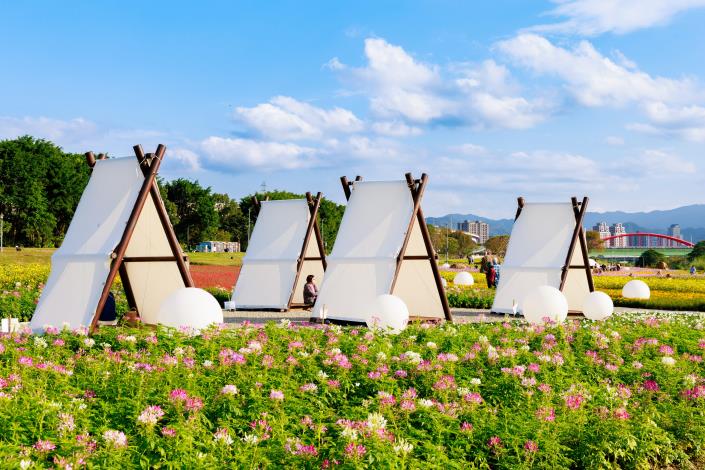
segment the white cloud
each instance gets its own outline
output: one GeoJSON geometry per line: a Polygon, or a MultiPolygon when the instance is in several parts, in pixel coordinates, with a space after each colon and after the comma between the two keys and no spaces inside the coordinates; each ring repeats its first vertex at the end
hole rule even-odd
{"type": "Polygon", "coordinates": [[[366,66],[358,68],[345,66],[336,60],[334,68],[340,71],[342,76],[369,96],[371,110],[386,121],[403,121],[414,127],[421,125],[459,125],[483,128],[510,128],[521,129],[531,127],[544,119],[552,108],[546,99],[530,99],[517,95],[519,88],[512,78],[508,69],[492,60],[487,60],[479,64],[455,63],[444,67],[418,61],[402,48],[378,38],[370,38],[365,41],[366,66]]]}
{"type": "Polygon", "coordinates": [[[647,101],[685,102],[700,95],[691,79],[673,79],[661,77],[654,77],[642,71],[625,68],[599,53],[588,41],[582,41],[571,50],[556,46],[545,38],[534,34],[522,34],[511,39],[499,42],[496,47],[515,63],[537,73],[557,77],[564,81],[566,87],[578,102],[586,106],[619,106],[631,103],[640,103],[647,101]]]}
{"type": "Polygon", "coordinates": [[[528,29],[535,31],[587,35],[595,35],[610,32],[621,34],[645,28],[667,24],[676,15],[684,11],[705,6],[705,0],[554,0],[558,5],[548,14],[568,19],[556,23],[539,25],[528,29]]]}
{"type": "Polygon", "coordinates": [[[188,170],[197,171],[201,169],[200,158],[198,154],[191,150],[184,148],[174,148],[169,150],[169,158],[166,159],[166,163],[174,166],[178,165],[188,170]]]}
{"type": "Polygon", "coordinates": [[[470,143],[466,143],[458,146],[451,147],[450,150],[455,153],[468,156],[476,156],[485,155],[489,152],[485,147],[478,145],[470,143]]]}
{"type": "Polygon", "coordinates": [[[624,145],[625,141],[622,137],[614,136],[608,136],[605,140],[607,144],[614,146],[619,146],[624,145]]]}
{"type": "Polygon", "coordinates": [[[625,158],[618,161],[613,165],[615,170],[631,176],[643,178],[647,177],[655,180],[659,180],[670,177],[674,175],[688,175],[697,173],[697,168],[695,164],[675,154],[661,150],[655,149],[651,149],[641,152],[638,156],[625,158]]]}
{"type": "Polygon", "coordinates": [[[631,130],[659,135],[672,136],[696,142],[705,142],[705,107],[696,105],[676,106],[670,106],[660,102],[647,103],[644,107],[646,115],[650,120],[650,123],[637,123],[626,126],[631,130]]]}
{"type": "Polygon", "coordinates": [[[410,126],[400,121],[380,121],[382,122],[377,122],[372,125],[372,130],[378,134],[393,137],[401,137],[419,135],[422,133],[421,128],[414,126],[410,126]]]}
{"type": "Polygon", "coordinates": [[[44,117],[24,117],[20,118],[4,116],[0,116],[0,138],[5,139],[9,139],[24,135],[30,135],[34,137],[46,139],[57,142],[61,141],[65,142],[83,138],[96,132],[97,127],[94,123],[83,118],[78,118],[67,120],[56,119],[44,117]]]}
{"type": "Polygon", "coordinates": [[[205,155],[205,161],[212,167],[223,168],[230,171],[239,172],[253,169],[266,170],[294,169],[307,168],[319,165],[318,151],[313,148],[300,146],[292,143],[263,142],[247,139],[211,136],[202,141],[200,145],[205,155]]]}
{"type": "Polygon", "coordinates": [[[363,127],[363,123],[351,111],[337,107],[328,110],[311,105],[286,96],[278,96],[271,99],[269,103],[263,103],[251,108],[241,107],[236,108],[236,116],[248,126],[269,138],[284,140],[319,139],[326,133],[347,133],[360,131],[363,127]]]}

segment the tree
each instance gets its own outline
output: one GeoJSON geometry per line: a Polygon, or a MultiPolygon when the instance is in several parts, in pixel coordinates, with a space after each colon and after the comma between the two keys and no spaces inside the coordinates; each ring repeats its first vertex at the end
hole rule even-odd
{"type": "Polygon", "coordinates": [[[506,251],[509,239],[509,235],[498,235],[489,238],[484,244],[485,248],[495,254],[502,256],[506,253],[506,251]]]}
{"type": "Polygon", "coordinates": [[[593,251],[603,249],[604,247],[602,243],[602,239],[600,237],[599,232],[590,230],[586,232],[586,239],[587,247],[588,251],[593,251]]]}
{"type": "Polygon", "coordinates": [[[705,240],[696,243],[695,245],[687,256],[688,260],[692,262],[696,259],[705,257],[705,240]]]}
{"type": "Polygon", "coordinates": [[[50,142],[28,136],[0,142],[0,212],[4,213],[6,221],[12,228],[6,238],[8,244],[44,246],[56,246],[63,237],[88,180],[89,170],[82,156],[63,152],[59,147],[50,142]]]}
{"type": "Polygon", "coordinates": [[[189,247],[199,242],[212,239],[219,227],[219,216],[215,206],[214,198],[210,187],[204,188],[198,182],[180,178],[163,185],[168,199],[174,204],[178,221],[173,224],[177,237],[189,247]]]}
{"type": "Polygon", "coordinates": [[[650,249],[643,252],[640,256],[637,261],[637,265],[643,267],[658,267],[659,263],[664,262],[666,257],[664,255],[653,249],[650,249]]]}

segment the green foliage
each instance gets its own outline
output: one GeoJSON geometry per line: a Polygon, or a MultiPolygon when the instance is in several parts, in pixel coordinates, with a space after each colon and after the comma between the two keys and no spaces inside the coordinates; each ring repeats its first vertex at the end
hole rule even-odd
{"type": "Polygon", "coordinates": [[[535,327],[508,318],[503,323],[412,325],[396,336],[361,328],[274,323],[208,329],[199,336],[163,328],[104,328],[91,338],[77,332],[52,330],[42,337],[24,334],[0,335],[0,456],[4,468],[65,468],[79,461],[88,468],[399,468],[588,469],[703,468],[705,453],[703,338],[703,316],[622,316],[602,322],[572,321],[556,326],[535,327]],[[111,441],[108,431],[124,433],[125,443],[111,441]]]}
{"type": "Polygon", "coordinates": [[[485,247],[494,254],[502,256],[506,253],[507,248],[509,239],[509,235],[497,235],[489,238],[485,243],[485,247]]]}
{"type": "Polygon", "coordinates": [[[650,249],[643,252],[636,262],[637,266],[646,267],[657,267],[661,263],[665,261],[666,257],[662,254],[655,250],[650,249]]]}
{"type": "Polygon", "coordinates": [[[478,246],[469,235],[463,232],[454,230],[449,230],[448,227],[440,227],[429,225],[428,227],[432,243],[439,256],[444,257],[447,253],[449,258],[463,258],[467,263],[467,256],[471,254],[478,246]]]}
{"type": "Polygon", "coordinates": [[[60,242],[69,224],[89,176],[89,170],[82,155],[65,153],[57,146],[47,141],[26,136],[12,140],[0,141],[0,213],[4,213],[6,230],[4,241],[6,246],[18,245],[25,246],[54,246],[60,242]]]}
{"type": "Polygon", "coordinates": [[[696,243],[687,257],[691,261],[700,258],[705,258],[705,240],[696,243]]]}

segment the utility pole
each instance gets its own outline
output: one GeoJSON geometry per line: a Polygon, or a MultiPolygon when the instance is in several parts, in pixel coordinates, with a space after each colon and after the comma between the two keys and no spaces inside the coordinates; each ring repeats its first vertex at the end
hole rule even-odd
{"type": "Polygon", "coordinates": [[[4,225],[4,213],[0,213],[0,252],[3,252],[3,243],[4,225]]]}
{"type": "Polygon", "coordinates": [[[251,234],[250,230],[251,218],[250,219],[251,212],[251,208],[252,207],[248,208],[248,229],[247,233],[248,233],[247,239],[248,245],[247,249],[249,249],[250,236],[251,234]]]}
{"type": "Polygon", "coordinates": [[[448,223],[448,224],[446,236],[446,263],[448,263],[449,259],[449,240],[450,226],[451,222],[448,223]]]}

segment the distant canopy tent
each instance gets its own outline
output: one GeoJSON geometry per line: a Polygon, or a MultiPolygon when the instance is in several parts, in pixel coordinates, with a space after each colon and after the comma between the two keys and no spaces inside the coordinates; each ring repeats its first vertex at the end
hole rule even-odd
{"type": "Polygon", "coordinates": [[[406,304],[412,317],[452,320],[449,308],[436,262],[436,255],[432,245],[421,207],[421,201],[428,177],[424,174],[417,181],[408,173],[405,180],[363,182],[359,176],[351,183],[344,176],[341,180],[348,202],[332,252],[328,259],[328,268],[313,311],[313,317],[320,318],[323,307],[327,309],[327,319],[345,322],[365,322],[371,305],[380,294],[392,294],[401,298],[406,304]]]}
{"type": "Polygon", "coordinates": [[[562,291],[567,298],[570,313],[581,313],[583,300],[587,294],[594,291],[593,279],[590,268],[586,241],[582,224],[588,201],[586,196],[581,203],[574,196],[570,203],[525,203],[523,198],[519,198],[519,205],[507,249],[492,309],[495,313],[512,313],[514,305],[520,313],[523,299],[538,287],[544,285],[552,286],[562,291]]]}
{"type": "Polygon", "coordinates": [[[136,310],[144,323],[154,323],[162,300],[176,289],[193,286],[186,262],[163,204],[155,178],[167,148],[159,144],[156,153],[145,155],[140,146],[133,147],[137,158],[109,158],[99,155],[98,159],[90,152],[86,154],[86,161],[93,170],[61,246],[53,255],[50,275],[30,324],[35,332],[41,331],[45,325],[60,326],[67,323],[71,328],[88,325],[93,332],[109,295],[115,277],[119,273],[130,309],[136,310]]]}
{"type": "Polygon", "coordinates": [[[279,200],[256,202],[259,212],[233,293],[232,298],[236,309],[271,309],[286,310],[290,308],[304,305],[303,290],[307,275],[313,275],[319,284],[323,278],[326,265],[324,246],[317,218],[322,196],[319,192],[315,199],[308,192],[305,199],[279,200]]]}

